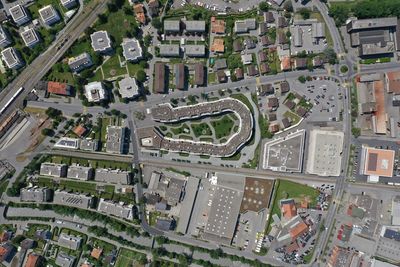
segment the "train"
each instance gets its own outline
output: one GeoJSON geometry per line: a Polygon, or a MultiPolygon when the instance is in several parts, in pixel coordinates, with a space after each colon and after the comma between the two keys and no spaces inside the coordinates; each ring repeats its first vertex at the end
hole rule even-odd
{"type": "Polygon", "coordinates": [[[3,114],[7,109],[13,102],[21,93],[24,89],[23,87],[20,87],[17,91],[8,101],[1,109],[0,112],[0,116],[3,115],[3,114]]]}

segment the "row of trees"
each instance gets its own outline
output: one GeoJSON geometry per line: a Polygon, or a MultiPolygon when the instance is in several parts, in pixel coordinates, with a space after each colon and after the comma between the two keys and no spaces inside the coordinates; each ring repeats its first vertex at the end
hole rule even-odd
{"type": "Polygon", "coordinates": [[[350,16],[353,15],[359,19],[376,18],[395,16],[398,17],[400,16],[400,0],[364,0],[360,1],[357,1],[353,4],[332,4],[329,10],[329,15],[334,18],[335,22],[339,26],[343,25],[350,16]]]}

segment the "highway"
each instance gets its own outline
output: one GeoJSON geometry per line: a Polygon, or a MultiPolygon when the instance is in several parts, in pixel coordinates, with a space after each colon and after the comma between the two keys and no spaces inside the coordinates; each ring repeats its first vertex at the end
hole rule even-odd
{"type": "Polygon", "coordinates": [[[3,107],[11,98],[20,87],[24,87],[25,89],[13,103],[8,108],[4,113],[0,115],[0,123],[17,108],[22,106],[24,100],[27,95],[42,78],[52,67],[57,62],[62,58],[65,53],[80,36],[84,31],[88,27],[96,21],[98,14],[104,13],[109,0],[93,0],[83,7],[80,11],[65,27],[62,33],[57,36],[55,40],[49,48],[35,59],[31,64],[25,67],[22,71],[0,94],[0,106],[3,107]]]}

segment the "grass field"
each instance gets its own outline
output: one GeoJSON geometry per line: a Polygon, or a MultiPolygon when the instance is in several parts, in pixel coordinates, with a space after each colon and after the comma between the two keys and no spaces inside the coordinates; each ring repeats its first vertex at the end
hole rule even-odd
{"type": "Polygon", "coordinates": [[[186,134],[190,133],[190,129],[188,125],[186,124],[182,124],[182,125],[178,127],[174,127],[170,129],[173,134],[175,135],[184,134],[184,133],[186,134]]]}
{"type": "Polygon", "coordinates": [[[293,198],[296,202],[301,201],[304,197],[308,197],[310,201],[311,206],[315,205],[317,201],[316,199],[319,195],[319,191],[311,187],[301,184],[289,181],[283,180],[278,180],[276,185],[274,202],[273,203],[272,210],[271,214],[277,214],[280,218],[280,210],[279,201],[282,199],[293,198]]]}
{"type": "Polygon", "coordinates": [[[137,267],[144,266],[144,260],[146,257],[146,255],[141,253],[130,250],[123,248],[121,248],[116,262],[115,267],[121,267],[132,266],[137,267]]]}
{"type": "Polygon", "coordinates": [[[197,137],[204,136],[211,136],[212,134],[212,132],[209,125],[206,123],[202,123],[196,124],[198,123],[196,123],[190,124],[195,136],[197,137]]]}
{"type": "Polygon", "coordinates": [[[63,156],[59,155],[55,155],[51,157],[51,162],[56,163],[63,163],[68,165],[75,164],[73,163],[78,164],[84,166],[91,166],[94,168],[107,168],[124,170],[128,171],[132,171],[132,167],[130,163],[124,162],[111,161],[101,160],[95,160],[80,158],[63,156]]]}
{"type": "Polygon", "coordinates": [[[228,115],[224,115],[221,119],[211,121],[211,124],[214,129],[215,133],[215,137],[218,139],[225,137],[228,137],[231,133],[232,129],[234,126],[234,122],[228,115]]]}
{"type": "Polygon", "coordinates": [[[10,180],[3,180],[5,181],[1,181],[0,184],[0,196],[6,191],[9,181],[10,180]]]}
{"type": "Polygon", "coordinates": [[[124,8],[128,8],[132,9],[128,1],[124,1],[124,6],[116,12],[112,13],[106,13],[107,18],[108,18],[106,23],[100,24],[95,25],[95,29],[99,31],[100,30],[104,30],[108,32],[114,39],[114,43],[119,45],[122,41],[128,31],[133,28],[138,26],[134,14],[127,14],[124,12],[124,8]]]}
{"type": "Polygon", "coordinates": [[[232,94],[230,97],[234,98],[242,102],[248,107],[250,111],[254,114],[254,111],[249,99],[244,95],[242,94],[232,94]]]}
{"type": "Polygon", "coordinates": [[[285,117],[289,118],[290,122],[291,120],[291,125],[294,125],[298,123],[301,119],[301,117],[300,117],[296,114],[291,111],[287,110],[289,111],[287,111],[282,115],[285,117]]]}

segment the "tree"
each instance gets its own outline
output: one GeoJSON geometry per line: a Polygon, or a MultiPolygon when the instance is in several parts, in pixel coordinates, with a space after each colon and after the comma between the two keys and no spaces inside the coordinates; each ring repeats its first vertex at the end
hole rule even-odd
{"type": "Polygon", "coordinates": [[[152,37],[150,34],[147,34],[144,38],[143,40],[144,44],[145,47],[149,47],[151,45],[152,37]]]}
{"type": "Polygon", "coordinates": [[[216,259],[217,259],[224,255],[224,253],[222,249],[220,248],[219,248],[215,250],[211,250],[210,254],[211,258],[216,259]]]}
{"type": "Polygon", "coordinates": [[[146,72],[142,70],[138,70],[140,71],[137,71],[136,75],[136,79],[141,83],[144,83],[142,82],[146,81],[147,77],[146,72]]]}
{"type": "Polygon", "coordinates": [[[133,16],[133,12],[132,8],[127,6],[128,7],[124,7],[124,11],[125,15],[131,16],[132,14],[133,16]]]}
{"type": "Polygon", "coordinates": [[[160,19],[157,17],[155,18],[153,18],[151,22],[152,26],[157,29],[160,30],[162,28],[162,24],[160,19]]]}
{"type": "Polygon", "coordinates": [[[332,65],[336,64],[337,60],[337,57],[336,53],[333,48],[329,47],[324,50],[324,54],[326,58],[329,63],[330,64],[332,65]]]}
{"type": "Polygon", "coordinates": [[[54,134],[54,130],[48,128],[43,128],[45,129],[42,129],[41,133],[43,134],[41,135],[48,136],[53,136],[54,134]]]}
{"type": "Polygon", "coordinates": [[[350,10],[346,7],[343,5],[331,5],[328,12],[329,12],[329,16],[331,16],[334,20],[337,26],[340,26],[344,24],[349,16],[349,14],[350,10]]]}
{"type": "Polygon", "coordinates": [[[259,9],[264,12],[267,12],[269,10],[269,6],[267,2],[264,1],[259,4],[259,9]]]}
{"type": "Polygon", "coordinates": [[[293,12],[293,8],[292,3],[291,1],[286,1],[284,4],[283,8],[288,12],[293,12]]]}
{"type": "Polygon", "coordinates": [[[107,23],[108,19],[106,15],[104,14],[100,14],[99,13],[98,18],[100,24],[104,24],[107,23]]]}
{"type": "Polygon", "coordinates": [[[357,138],[358,137],[361,135],[361,129],[359,128],[353,127],[351,131],[352,131],[353,136],[357,138]]]}
{"type": "Polygon", "coordinates": [[[299,12],[303,19],[309,19],[311,14],[311,11],[307,8],[301,8],[299,11],[299,12]]]}
{"type": "Polygon", "coordinates": [[[62,111],[51,107],[50,107],[46,110],[45,114],[52,119],[60,119],[60,118],[62,115],[62,111]]]}
{"type": "Polygon", "coordinates": [[[299,82],[304,83],[306,82],[306,79],[304,75],[302,75],[298,77],[299,82]]]}

